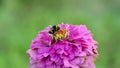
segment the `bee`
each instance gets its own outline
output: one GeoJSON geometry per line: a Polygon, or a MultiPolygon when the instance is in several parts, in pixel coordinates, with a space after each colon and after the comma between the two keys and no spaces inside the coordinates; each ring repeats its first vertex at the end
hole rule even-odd
{"type": "Polygon", "coordinates": [[[54,36],[54,33],[60,30],[60,27],[55,25],[53,26],[52,27],[49,31],[49,34],[53,34],[54,36]]]}
{"type": "Polygon", "coordinates": [[[56,40],[63,39],[66,37],[66,29],[64,28],[60,28],[59,26],[55,25],[53,26],[52,27],[49,31],[48,33],[52,35],[53,40],[58,41],[56,40]]]}

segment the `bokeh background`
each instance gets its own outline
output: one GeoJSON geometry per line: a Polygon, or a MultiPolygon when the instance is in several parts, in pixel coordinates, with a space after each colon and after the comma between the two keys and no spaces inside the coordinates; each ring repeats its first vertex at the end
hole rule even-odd
{"type": "Polygon", "coordinates": [[[120,68],[120,0],[0,0],[0,68],[28,68],[29,64],[29,58],[28,54],[26,54],[27,49],[28,49],[32,39],[37,35],[38,31],[42,30],[43,29],[47,26],[49,25],[53,25],[58,24],[62,22],[66,23],[79,24],[83,24],[87,25],[88,29],[92,30],[91,31],[94,35],[94,39],[98,41],[99,42],[98,49],[99,53],[99,57],[95,63],[96,64],[96,68],[120,68]]]}

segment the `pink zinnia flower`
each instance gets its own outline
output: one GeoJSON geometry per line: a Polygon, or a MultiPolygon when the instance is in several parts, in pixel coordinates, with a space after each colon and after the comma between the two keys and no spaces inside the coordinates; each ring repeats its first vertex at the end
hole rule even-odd
{"type": "Polygon", "coordinates": [[[37,36],[32,42],[30,46],[30,48],[27,52],[30,56],[30,64],[31,64],[30,68],[95,68],[94,61],[94,60],[98,55],[98,53],[96,49],[97,48],[96,44],[98,43],[94,40],[93,41],[92,33],[91,35],[90,30],[87,29],[85,25],[80,25],[64,24],[60,24],[57,26],[49,26],[43,30],[39,32],[37,36]]]}

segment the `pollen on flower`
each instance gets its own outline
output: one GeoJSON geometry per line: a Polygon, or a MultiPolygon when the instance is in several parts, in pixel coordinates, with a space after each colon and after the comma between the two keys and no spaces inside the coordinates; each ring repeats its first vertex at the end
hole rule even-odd
{"type": "Polygon", "coordinates": [[[67,29],[65,28],[61,28],[61,29],[56,31],[52,34],[52,38],[56,41],[62,39],[60,40],[64,40],[68,35],[67,29]]]}

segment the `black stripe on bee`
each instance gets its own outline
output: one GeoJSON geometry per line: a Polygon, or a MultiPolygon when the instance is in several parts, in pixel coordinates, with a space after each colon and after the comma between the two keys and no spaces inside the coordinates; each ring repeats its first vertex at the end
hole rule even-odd
{"type": "Polygon", "coordinates": [[[53,26],[52,27],[49,31],[48,33],[50,34],[54,34],[56,31],[60,30],[60,27],[55,25],[53,26]]]}

